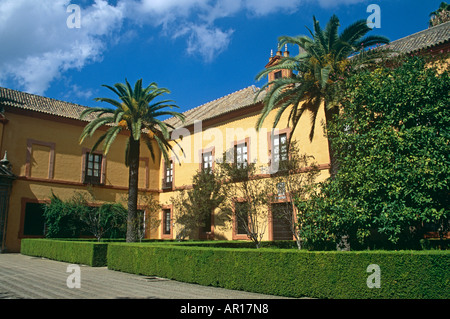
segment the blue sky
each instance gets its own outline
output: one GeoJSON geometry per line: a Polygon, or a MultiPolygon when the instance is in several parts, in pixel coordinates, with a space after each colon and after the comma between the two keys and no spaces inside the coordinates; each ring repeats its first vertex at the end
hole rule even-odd
{"type": "MultiPolygon", "coordinates": [[[[311,27],[313,14],[324,27],[333,13],[341,20],[341,30],[358,19],[367,19],[371,13],[366,11],[369,4],[378,4],[381,10],[381,28],[374,28],[371,34],[385,35],[391,41],[428,28],[429,13],[438,8],[441,0],[210,0],[72,0],[0,0],[0,86],[89,106],[99,106],[94,97],[111,96],[108,90],[100,85],[124,82],[126,77],[133,85],[141,77],[145,85],[154,82],[173,91],[166,97],[175,101],[181,112],[252,85],[260,87],[265,83],[255,81],[255,76],[268,62],[271,50],[276,51],[278,37],[282,35],[294,35],[307,34],[306,26],[311,27]],[[69,28],[66,21],[73,12],[66,9],[71,4],[80,5],[80,28],[69,28]]],[[[288,47],[292,54],[298,53],[298,48],[288,47]]]]}

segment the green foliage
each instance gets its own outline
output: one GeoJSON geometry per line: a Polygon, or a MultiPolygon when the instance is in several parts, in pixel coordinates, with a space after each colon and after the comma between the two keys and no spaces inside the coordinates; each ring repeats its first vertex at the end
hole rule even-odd
{"type": "Polygon", "coordinates": [[[319,173],[314,157],[305,154],[301,154],[297,141],[292,141],[289,146],[288,151],[289,157],[285,160],[280,161],[277,173],[273,174],[270,180],[271,187],[274,191],[266,196],[270,197],[270,202],[275,203],[281,200],[286,200],[286,203],[277,206],[277,217],[272,210],[272,219],[279,218],[287,222],[291,229],[293,237],[295,238],[298,248],[302,249],[301,223],[298,223],[294,217],[295,205],[294,199],[299,198],[306,198],[312,185],[316,184],[316,179],[319,173]]]}
{"type": "Polygon", "coordinates": [[[67,201],[62,200],[53,193],[50,202],[50,203],[44,205],[44,214],[46,229],[46,237],[51,238],[74,238],[79,237],[82,231],[82,223],[79,216],[83,215],[89,209],[81,195],[77,195],[67,201]]]}
{"type": "Polygon", "coordinates": [[[41,257],[72,263],[83,264],[95,267],[102,267],[107,265],[107,252],[108,244],[85,241],[70,241],[64,240],[36,239],[26,238],[21,240],[21,254],[41,257]]]}
{"type": "Polygon", "coordinates": [[[363,71],[347,80],[341,114],[328,124],[331,142],[340,169],[335,177],[320,184],[313,192],[310,200],[297,202],[304,231],[303,236],[313,242],[325,239],[338,240],[345,235],[349,236],[355,249],[358,245],[389,248],[407,247],[418,248],[426,223],[436,223],[441,225],[441,233],[448,230],[449,207],[450,145],[450,111],[448,107],[450,103],[450,79],[447,71],[440,73],[435,69],[427,66],[423,58],[412,57],[396,68],[380,67],[373,72],[363,71]]]}
{"type": "Polygon", "coordinates": [[[266,92],[265,88],[269,89],[264,98],[264,107],[256,126],[260,129],[264,121],[272,110],[277,109],[277,113],[273,124],[274,128],[285,111],[293,105],[289,115],[289,125],[294,131],[300,118],[306,110],[312,112],[310,138],[312,140],[318,112],[322,103],[326,102],[326,113],[328,117],[336,111],[336,100],[333,93],[340,90],[338,81],[347,75],[349,68],[354,68],[371,63],[377,58],[383,55],[381,50],[373,50],[349,59],[350,56],[362,52],[367,48],[380,44],[384,44],[390,42],[387,38],[380,36],[365,36],[371,30],[367,25],[367,20],[359,20],[348,26],[340,34],[338,31],[340,24],[338,17],[333,15],[323,30],[318,21],[313,16],[313,30],[308,30],[311,37],[303,35],[294,37],[288,36],[279,37],[279,49],[288,44],[299,46],[301,54],[295,56],[282,58],[279,63],[260,72],[256,77],[258,81],[273,71],[284,70],[290,70],[294,73],[288,78],[280,78],[269,82],[258,92],[266,92]]]}
{"type": "MultiPolygon", "coordinates": [[[[177,238],[183,240],[187,237],[196,237],[195,233],[199,232],[200,228],[204,228],[209,224],[207,219],[211,220],[211,216],[217,209],[221,207],[225,200],[226,194],[222,186],[223,181],[223,177],[218,170],[207,170],[200,170],[192,177],[192,189],[180,191],[177,195],[171,198],[171,201],[174,206],[176,216],[174,221],[181,226],[181,231],[177,234],[177,238]]],[[[216,216],[218,220],[226,220],[228,217],[225,210],[221,210],[221,214],[216,216]]],[[[223,222],[217,222],[218,226],[223,222]]]]}
{"type": "Polygon", "coordinates": [[[142,87],[142,79],[138,80],[133,88],[127,80],[125,84],[118,83],[113,86],[103,85],[114,93],[119,97],[119,101],[108,98],[96,98],[95,101],[105,102],[115,107],[115,109],[98,107],[85,109],[80,117],[82,119],[92,114],[96,114],[96,118],[87,124],[80,137],[80,144],[88,137],[92,137],[97,129],[105,125],[111,126],[97,141],[92,149],[95,150],[102,142],[104,146],[103,150],[106,154],[120,131],[127,130],[131,133],[126,153],[125,162],[128,165],[130,161],[129,145],[131,140],[138,141],[143,140],[149,149],[152,157],[155,161],[154,143],[155,141],[166,161],[168,161],[168,151],[172,146],[168,143],[169,137],[169,129],[174,127],[158,119],[158,117],[171,116],[184,120],[184,115],[177,112],[163,110],[169,108],[179,108],[170,100],[166,100],[155,102],[154,100],[164,94],[171,93],[167,88],[159,88],[157,84],[153,82],[145,88],[142,87]]]}
{"type": "MultiPolygon", "coordinates": [[[[238,163],[234,148],[232,148],[224,152],[221,162],[217,162],[217,168],[223,175],[226,183],[221,184],[227,197],[225,204],[226,209],[234,216],[236,224],[240,224],[245,231],[249,239],[259,248],[267,227],[269,210],[267,208],[270,202],[270,198],[269,194],[273,192],[271,181],[265,178],[258,178],[258,167],[253,163],[248,163],[246,159],[243,163],[238,163]]],[[[234,225],[236,233],[239,227],[234,225]]]]}
{"type": "Polygon", "coordinates": [[[99,206],[90,206],[86,197],[80,193],[76,193],[73,197],[65,201],[53,194],[50,203],[45,204],[44,213],[46,228],[46,238],[76,238],[82,235],[89,234],[94,236],[99,240],[104,237],[124,237],[124,228],[127,213],[125,208],[120,203],[104,203],[99,206]]]}
{"type": "Polygon", "coordinates": [[[197,247],[184,244],[124,244],[112,243],[108,249],[108,269],[166,278],[209,286],[291,297],[370,299],[382,298],[429,299],[446,299],[450,297],[450,277],[447,270],[450,257],[450,251],[419,252],[415,251],[401,251],[383,252],[377,251],[355,252],[314,252],[292,249],[276,249],[264,248],[258,249],[197,247]],[[367,288],[367,279],[371,273],[367,273],[367,267],[372,264],[380,265],[381,272],[381,288],[367,288]]]}
{"type": "Polygon", "coordinates": [[[125,233],[124,225],[126,225],[127,215],[127,210],[119,203],[105,203],[98,207],[89,207],[84,209],[79,213],[79,217],[83,225],[83,229],[96,237],[98,241],[105,236],[114,237],[122,237],[125,233]]]}
{"type": "Polygon", "coordinates": [[[147,146],[154,161],[160,159],[155,157],[158,149],[166,162],[169,162],[169,152],[173,149],[170,142],[169,130],[175,127],[159,119],[161,117],[170,116],[184,121],[185,115],[174,111],[170,111],[166,109],[179,108],[170,100],[155,101],[155,99],[171,92],[165,88],[160,88],[154,82],[143,88],[141,79],[132,87],[127,80],[123,83],[117,83],[113,86],[103,85],[117,95],[119,100],[108,98],[96,98],[95,101],[106,102],[115,108],[104,108],[100,107],[88,108],[81,113],[80,119],[90,116],[96,115],[84,128],[80,137],[80,145],[87,138],[91,138],[100,126],[109,128],[97,140],[93,146],[92,151],[96,150],[103,142],[103,152],[107,154],[117,135],[123,131],[128,131],[129,135],[125,152],[125,165],[129,167],[128,210],[127,241],[132,242],[138,240],[138,233],[136,221],[138,217],[138,190],[139,162],[141,141],[147,146]]]}
{"type": "Polygon", "coordinates": [[[438,9],[430,13],[429,27],[430,26],[431,27],[450,21],[450,4],[443,2],[442,1],[438,9]]]}

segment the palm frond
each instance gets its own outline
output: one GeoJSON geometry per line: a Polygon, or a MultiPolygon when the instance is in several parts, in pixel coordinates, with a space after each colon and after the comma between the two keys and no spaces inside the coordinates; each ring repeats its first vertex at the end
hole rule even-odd
{"type": "Polygon", "coordinates": [[[375,35],[370,35],[372,36],[367,36],[355,42],[354,45],[357,48],[365,48],[380,44],[388,44],[390,41],[387,37],[375,35]]]}
{"type": "Polygon", "coordinates": [[[131,153],[130,152],[130,144],[132,140],[137,141],[143,139],[150,151],[153,159],[156,153],[153,145],[157,145],[164,157],[167,158],[167,154],[171,147],[169,140],[169,136],[168,127],[173,128],[157,118],[164,116],[172,116],[177,118],[184,122],[185,118],[183,114],[173,111],[165,110],[179,108],[172,100],[155,101],[155,99],[160,97],[164,94],[171,93],[168,89],[159,87],[154,81],[144,88],[142,84],[142,79],[137,80],[133,87],[126,78],[124,83],[117,83],[112,86],[102,85],[117,95],[118,99],[105,98],[99,97],[94,100],[108,103],[115,106],[115,110],[104,108],[95,108],[84,111],[83,117],[94,113],[98,116],[85,126],[80,137],[80,144],[88,137],[92,137],[96,130],[105,125],[110,125],[107,131],[98,138],[94,144],[97,149],[103,142],[103,149],[106,155],[118,134],[124,129],[129,129],[131,134],[127,141],[125,156],[125,164],[129,167],[131,153]],[[154,133],[154,138],[155,144],[151,140],[147,134],[143,133],[144,128],[154,133]],[[125,119],[126,125],[122,124],[125,119]]]}
{"type": "Polygon", "coordinates": [[[105,102],[110,104],[116,107],[117,108],[122,109],[122,103],[119,102],[113,99],[109,98],[96,98],[93,100],[100,102],[105,102]]]}
{"type": "Polygon", "coordinates": [[[263,106],[256,124],[257,129],[261,128],[269,113],[278,107],[273,124],[277,125],[281,118],[282,114],[292,106],[287,122],[293,127],[297,127],[300,118],[307,109],[311,112],[311,127],[310,138],[313,137],[319,108],[322,102],[326,105],[325,112],[334,111],[332,103],[324,103],[329,100],[332,93],[335,89],[336,78],[344,76],[348,71],[347,64],[370,63],[376,59],[376,54],[370,53],[365,53],[356,59],[352,58],[349,62],[349,57],[357,52],[362,52],[364,48],[369,47],[378,43],[383,44],[388,43],[388,39],[381,36],[365,36],[372,29],[368,27],[366,20],[359,20],[349,25],[339,35],[338,31],[340,24],[338,17],[334,14],[328,22],[325,29],[321,28],[319,21],[313,16],[313,29],[306,28],[312,36],[279,36],[279,48],[287,44],[296,45],[302,49],[297,56],[284,57],[277,61],[276,65],[271,66],[258,73],[255,78],[258,81],[267,76],[272,72],[280,70],[292,70],[293,76],[288,80],[284,78],[276,79],[265,84],[255,97],[256,102],[262,92],[266,93],[262,100],[263,106]]]}
{"type": "Polygon", "coordinates": [[[95,133],[97,129],[112,122],[113,121],[113,117],[100,117],[93,120],[85,126],[85,127],[82,132],[80,139],[80,144],[82,144],[86,137],[92,137],[94,133],[95,133]]]}
{"type": "Polygon", "coordinates": [[[338,41],[339,37],[338,32],[338,28],[340,24],[338,17],[334,14],[330,19],[328,23],[324,32],[325,32],[327,40],[327,50],[328,52],[332,51],[336,42],[338,41]]]}
{"type": "Polygon", "coordinates": [[[348,43],[349,45],[353,45],[355,41],[356,41],[372,30],[372,29],[367,26],[367,21],[365,20],[359,20],[346,27],[344,30],[340,35],[341,42],[342,41],[348,43]]]}
{"type": "Polygon", "coordinates": [[[97,113],[101,112],[102,114],[109,113],[113,113],[114,111],[108,108],[94,107],[90,107],[92,108],[86,108],[85,111],[84,109],[80,115],[80,119],[84,119],[87,116],[93,113],[97,113]]]}

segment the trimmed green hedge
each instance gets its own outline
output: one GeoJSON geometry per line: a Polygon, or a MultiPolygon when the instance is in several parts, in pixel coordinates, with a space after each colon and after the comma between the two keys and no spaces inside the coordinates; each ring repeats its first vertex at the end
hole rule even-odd
{"type": "Polygon", "coordinates": [[[290,247],[289,242],[267,242],[262,249],[247,248],[248,242],[154,242],[139,243],[76,241],[41,239],[22,239],[21,254],[93,266],[106,266],[110,269],[143,275],[156,276],[192,283],[267,294],[294,297],[367,299],[371,298],[434,299],[450,299],[450,251],[354,251],[348,252],[326,251],[317,252],[283,248],[290,247]],[[373,263],[380,267],[380,288],[368,288],[367,283],[368,278],[372,273],[367,271],[367,267],[373,263]]]}
{"type": "Polygon", "coordinates": [[[21,254],[33,256],[43,257],[55,260],[79,264],[83,264],[95,267],[107,266],[107,255],[108,243],[103,242],[81,241],[54,240],[46,239],[28,239],[21,239],[21,254]]]}
{"type": "Polygon", "coordinates": [[[450,251],[389,251],[321,252],[300,251],[291,249],[271,249],[219,248],[197,247],[189,245],[145,244],[128,244],[110,243],[108,250],[108,269],[143,275],[153,275],[180,281],[267,294],[294,297],[369,299],[373,298],[450,299],[450,251]],[[372,264],[379,265],[381,273],[381,288],[368,288],[367,279],[372,273],[367,271],[367,267],[372,264]]]}

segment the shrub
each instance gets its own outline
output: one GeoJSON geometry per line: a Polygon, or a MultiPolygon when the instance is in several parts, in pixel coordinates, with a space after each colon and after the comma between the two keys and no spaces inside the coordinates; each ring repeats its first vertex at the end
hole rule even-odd
{"type": "Polygon", "coordinates": [[[441,72],[436,68],[430,67],[423,58],[412,57],[396,68],[380,67],[372,72],[363,71],[350,78],[346,83],[340,114],[327,124],[327,129],[339,168],[337,174],[319,185],[307,200],[297,201],[298,219],[302,224],[303,236],[312,242],[325,238],[339,242],[339,238],[348,238],[352,248],[378,247],[399,249],[419,249],[427,224],[440,225],[439,230],[442,236],[449,230],[450,204],[448,193],[450,170],[450,115],[449,102],[450,77],[448,71],[441,72]]]}
{"type": "Polygon", "coordinates": [[[52,193],[51,201],[44,206],[44,214],[46,229],[46,237],[51,238],[74,238],[80,236],[82,229],[82,223],[79,217],[87,207],[79,196],[75,197],[68,201],[64,201],[52,193]]]}
{"type": "Polygon", "coordinates": [[[107,252],[108,244],[89,241],[71,241],[63,240],[41,239],[34,239],[28,238],[21,240],[21,254],[33,256],[44,257],[50,259],[67,262],[87,265],[97,267],[106,266],[107,262],[107,252]]]}
{"type": "Polygon", "coordinates": [[[125,237],[127,212],[125,208],[119,203],[104,203],[99,206],[90,206],[86,197],[80,193],[76,193],[74,196],[66,201],[62,200],[53,193],[50,203],[46,204],[44,210],[44,215],[46,227],[46,238],[77,238],[81,235],[91,235],[95,237],[99,240],[104,237],[111,238],[125,237]]]}
{"type": "Polygon", "coordinates": [[[260,293],[292,297],[335,298],[391,298],[445,299],[450,297],[450,276],[448,270],[450,251],[409,251],[319,252],[301,251],[294,249],[277,249],[213,248],[174,244],[125,244],[111,243],[108,249],[108,268],[131,273],[146,275],[154,275],[181,281],[260,293]],[[368,288],[367,279],[372,274],[367,272],[367,267],[372,264],[378,264],[381,270],[381,288],[368,288]]]}

